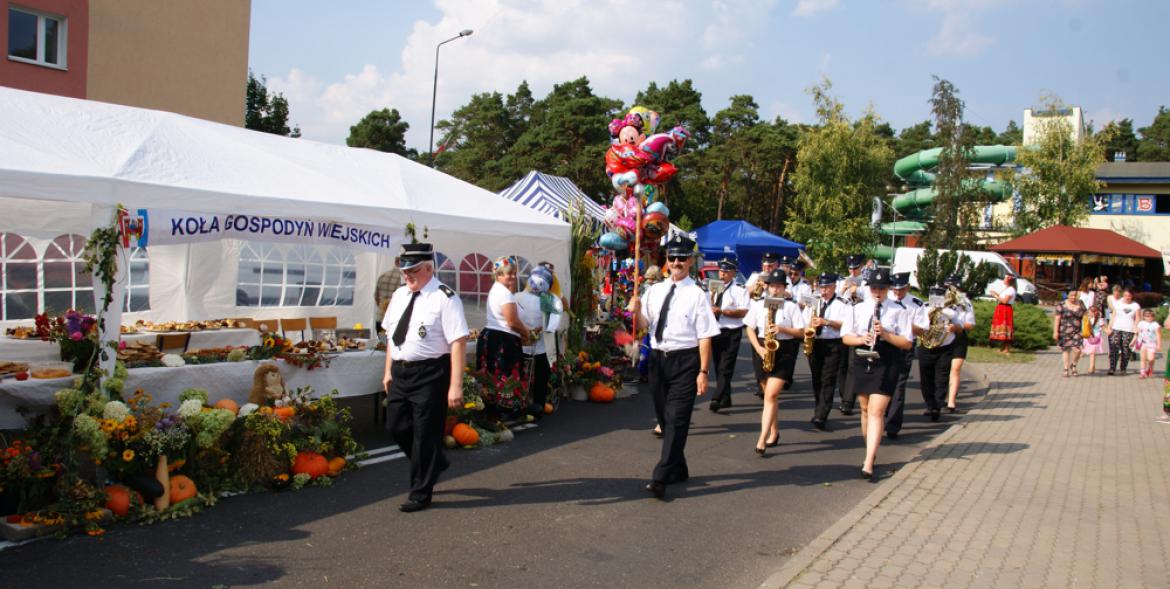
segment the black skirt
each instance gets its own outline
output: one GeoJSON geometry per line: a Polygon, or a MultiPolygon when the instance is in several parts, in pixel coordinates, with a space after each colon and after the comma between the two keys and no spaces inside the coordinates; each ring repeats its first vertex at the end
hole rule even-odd
{"type": "Polygon", "coordinates": [[[969,337],[966,331],[961,331],[955,335],[955,338],[953,344],[953,358],[961,359],[965,359],[967,356],[969,337]]]}
{"type": "Polygon", "coordinates": [[[799,340],[795,339],[789,339],[787,340],[777,340],[780,345],[774,356],[774,361],[772,370],[765,375],[768,378],[777,378],[787,383],[792,382],[796,360],[800,349],[799,340]]]}
{"type": "Polygon", "coordinates": [[[871,358],[865,358],[855,354],[852,357],[852,365],[850,369],[850,375],[852,379],[851,391],[855,396],[875,393],[892,396],[896,388],[903,351],[888,342],[882,341],[874,347],[879,356],[871,358]]]}

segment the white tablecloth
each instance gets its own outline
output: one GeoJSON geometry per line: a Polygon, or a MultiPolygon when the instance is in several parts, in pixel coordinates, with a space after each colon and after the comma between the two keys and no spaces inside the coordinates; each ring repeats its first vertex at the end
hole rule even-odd
{"type": "MultiPolygon", "coordinates": [[[[25,340],[6,337],[0,337],[0,360],[27,362],[60,361],[59,346],[54,342],[47,342],[39,340],[25,340]]],[[[241,328],[198,331],[192,332],[188,346],[188,351],[215,348],[249,346],[256,346],[261,343],[258,330],[241,328]]],[[[121,340],[127,342],[143,342],[155,344],[160,333],[152,332],[137,333],[121,335],[121,340]]]]}
{"type": "MultiPolygon", "coordinates": [[[[255,369],[261,362],[245,361],[186,366],[175,368],[143,368],[130,370],[124,391],[127,397],[140,388],[152,395],[154,403],[169,402],[177,408],[179,393],[188,388],[207,389],[211,403],[223,398],[230,398],[242,405],[247,402],[255,369]]],[[[381,390],[385,361],[385,352],[364,351],[343,353],[333,358],[328,367],[311,370],[292,366],[283,361],[277,361],[289,390],[311,385],[316,396],[322,396],[337,388],[338,396],[359,396],[371,394],[381,390]]],[[[72,378],[18,381],[6,379],[0,383],[0,429],[17,429],[25,427],[25,421],[17,412],[17,407],[26,407],[35,411],[42,411],[52,405],[54,392],[71,385],[72,378]]]]}

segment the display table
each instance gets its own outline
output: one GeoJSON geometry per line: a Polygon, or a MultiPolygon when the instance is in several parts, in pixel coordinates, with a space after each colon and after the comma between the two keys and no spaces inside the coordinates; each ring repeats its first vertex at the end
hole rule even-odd
{"type": "MultiPolygon", "coordinates": [[[[124,393],[128,398],[138,388],[152,395],[154,403],[168,402],[177,409],[179,394],[189,387],[206,389],[211,403],[223,398],[230,398],[242,405],[247,402],[255,369],[263,361],[244,361],[182,366],[175,368],[142,368],[128,370],[124,393]]],[[[345,352],[333,358],[329,366],[309,370],[291,365],[282,360],[276,360],[289,390],[311,385],[315,396],[322,396],[336,389],[339,397],[368,395],[381,390],[385,363],[385,353],[376,351],[345,352]]],[[[52,406],[55,392],[72,385],[72,378],[17,381],[10,378],[0,382],[0,429],[22,429],[26,420],[16,411],[20,406],[39,413],[52,406]]],[[[45,342],[35,342],[47,346],[45,342]]]]}
{"type": "MultiPolygon", "coordinates": [[[[214,330],[205,330],[190,332],[143,332],[120,335],[120,340],[127,343],[140,342],[156,344],[158,336],[190,333],[190,339],[186,350],[192,352],[204,349],[245,346],[250,347],[260,345],[260,336],[258,330],[247,328],[225,328],[214,330]]],[[[26,362],[60,361],[60,347],[54,342],[0,337],[0,360],[26,362]]]]}

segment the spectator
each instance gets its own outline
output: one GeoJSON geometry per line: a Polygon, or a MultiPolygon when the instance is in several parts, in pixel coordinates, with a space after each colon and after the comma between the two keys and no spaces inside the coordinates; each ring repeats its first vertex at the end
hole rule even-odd
{"type": "Polygon", "coordinates": [[[401,286],[402,276],[399,267],[399,259],[396,255],[393,262],[393,267],[389,270],[381,274],[377,280],[374,296],[376,304],[376,314],[374,324],[379,333],[383,331],[382,324],[385,314],[392,296],[397,289],[401,286]]]}

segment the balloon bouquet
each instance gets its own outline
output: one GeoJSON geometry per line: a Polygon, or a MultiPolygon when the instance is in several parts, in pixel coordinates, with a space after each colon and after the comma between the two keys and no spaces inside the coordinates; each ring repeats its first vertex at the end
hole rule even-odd
{"type": "Polygon", "coordinates": [[[599,245],[614,253],[615,262],[626,253],[632,254],[633,260],[625,259],[620,268],[632,274],[632,285],[627,272],[621,286],[637,290],[640,274],[640,259],[642,252],[652,254],[669,228],[669,209],[658,200],[666,184],[679,170],[669,161],[679,154],[690,134],[684,127],[678,126],[665,133],[656,133],[660,118],[658,113],[641,106],[634,106],[622,118],[613,120],[609,126],[611,145],[605,156],[605,169],[616,191],[612,206],[607,209],[604,221],[608,231],[599,238],[599,245]]]}

